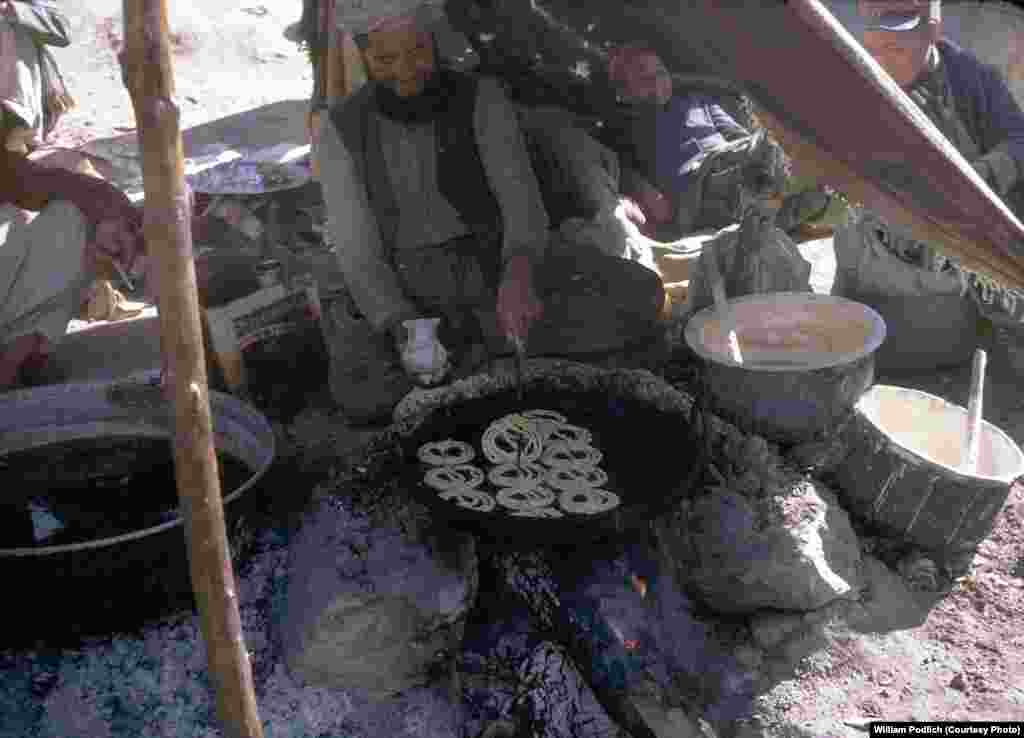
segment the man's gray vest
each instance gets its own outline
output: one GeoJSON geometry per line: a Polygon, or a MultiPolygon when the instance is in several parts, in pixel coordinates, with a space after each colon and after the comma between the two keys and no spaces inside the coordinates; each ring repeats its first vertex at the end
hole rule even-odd
{"type": "MultiPolygon", "coordinates": [[[[492,286],[496,286],[501,260],[502,217],[499,205],[491,187],[480,155],[474,123],[474,115],[477,98],[477,81],[468,75],[450,70],[440,70],[439,75],[447,106],[435,120],[438,190],[453,207],[465,225],[476,235],[480,250],[477,254],[482,268],[492,286]]],[[[393,255],[400,216],[382,150],[375,83],[363,85],[357,93],[334,107],[329,115],[353,159],[358,176],[366,188],[369,204],[376,218],[385,250],[389,255],[393,255]]]]}

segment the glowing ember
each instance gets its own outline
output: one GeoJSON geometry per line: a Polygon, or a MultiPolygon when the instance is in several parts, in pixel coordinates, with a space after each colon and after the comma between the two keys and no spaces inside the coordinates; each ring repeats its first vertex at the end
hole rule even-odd
{"type": "Polygon", "coordinates": [[[635,574],[631,574],[630,581],[634,589],[639,593],[642,598],[645,598],[647,593],[647,584],[644,579],[635,574]]]}

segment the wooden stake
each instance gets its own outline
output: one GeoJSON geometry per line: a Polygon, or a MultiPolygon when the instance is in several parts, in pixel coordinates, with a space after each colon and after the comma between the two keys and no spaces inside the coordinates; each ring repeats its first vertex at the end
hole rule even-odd
{"type": "Polygon", "coordinates": [[[196,596],[219,713],[227,738],[262,738],[262,727],[257,713],[251,668],[243,638],[234,579],[226,533],[214,443],[192,249],[190,200],[184,183],[183,150],[169,42],[166,0],[123,0],[126,46],[124,80],[131,96],[139,132],[145,193],[144,234],[158,279],[158,303],[164,364],[170,371],[174,408],[174,457],[177,486],[185,523],[193,588],[196,596]]]}
{"type": "Polygon", "coordinates": [[[983,391],[986,369],[987,355],[985,351],[977,348],[973,358],[966,431],[964,440],[962,468],[963,472],[972,475],[976,473],[979,458],[981,429],[983,413],[983,391]]]}

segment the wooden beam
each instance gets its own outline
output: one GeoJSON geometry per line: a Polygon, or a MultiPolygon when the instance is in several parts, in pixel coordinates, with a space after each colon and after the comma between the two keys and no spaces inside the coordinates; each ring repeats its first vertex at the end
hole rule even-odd
{"type": "Polygon", "coordinates": [[[131,96],[139,133],[145,194],[144,231],[149,254],[156,267],[162,350],[173,397],[175,476],[185,524],[193,588],[196,596],[220,718],[228,738],[262,738],[262,728],[257,712],[251,670],[240,621],[237,594],[227,540],[212,427],[201,326],[192,253],[190,196],[185,186],[179,110],[176,103],[168,29],[166,0],[123,0],[126,46],[124,80],[131,96]]]}

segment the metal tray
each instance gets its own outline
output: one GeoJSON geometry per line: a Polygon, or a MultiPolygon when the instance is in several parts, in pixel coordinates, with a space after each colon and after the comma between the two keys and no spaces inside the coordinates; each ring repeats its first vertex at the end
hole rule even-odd
{"type": "Polygon", "coordinates": [[[217,165],[185,177],[193,192],[210,195],[246,195],[253,196],[298,188],[308,183],[312,177],[310,164],[302,162],[293,162],[283,163],[237,160],[217,165]]]}

